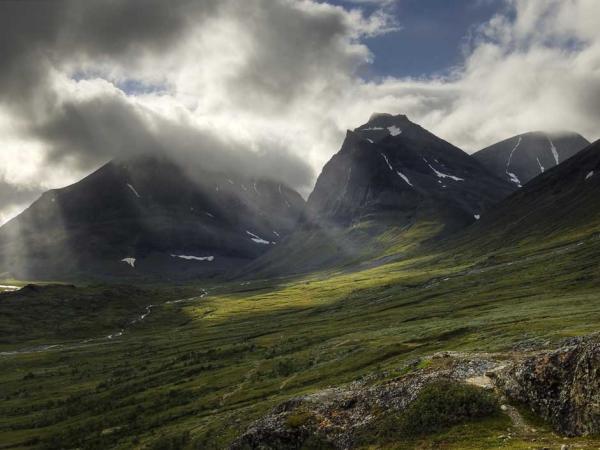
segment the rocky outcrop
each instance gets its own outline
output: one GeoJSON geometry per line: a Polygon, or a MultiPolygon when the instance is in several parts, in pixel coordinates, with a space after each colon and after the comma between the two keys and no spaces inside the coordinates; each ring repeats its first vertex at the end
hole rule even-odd
{"type": "Polygon", "coordinates": [[[355,382],[346,387],[332,388],[310,395],[292,399],[278,406],[266,416],[255,423],[238,439],[232,444],[231,449],[280,449],[325,448],[348,449],[356,445],[357,436],[383,414],[390,414],[402,412],[413,402],[424,387],[439,381],[464,381],[468,379],[479,377],[498,366],[498,362],[485,358],[463,358],[457,355],[443,352],[425,360],[429,368],[417,370],[404,376],[375,385],[370,381],[355,382]]]}
{"type": "MultiPolygon", "coordinates": [[[[502,402],[526,404],[553,427],[555,431],[565,436],[591,435],[600,433],[600,334],[567,340],[556,350],[516,350],[502,354],[442,352],[413,362],[399,369],[408,374],[386,381],[374,378],[361,380],[344,387],[337,387],[287,401],[253,424],[232,444],[231,449],[285,449],[318,448],[350,449],[358,445],[363,431],[375,426],[383,416],[405,412],[427,385],[442,381],[463,382],[494,391],[502,402]]],[[[529,433],[535,430],[526,426],[517,409],[504,403],[501,409],[510,417],[516,430],[529,433]]],[[[390,374],[383,374],[383,378],[388,378],[390,374]]]]}
{"type": "Polygon", "coordinates": [[[536,413],[549,422],[557,432],[569,436],[587,435],[600,433],[600,333],[586,338],[567,341],[564,346],[552,351],[539,352],[514,363],[497,373],[496,385],[509,399],[526,404],[536,413]]]}

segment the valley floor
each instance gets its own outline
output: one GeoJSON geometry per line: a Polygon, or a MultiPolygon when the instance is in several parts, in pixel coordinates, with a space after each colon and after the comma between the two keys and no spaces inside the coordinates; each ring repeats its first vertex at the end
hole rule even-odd
{"type": "MultiPolygon", "coordinates": [[[[376,384],[406,373],[406,363],[442,350],[499,352],[549,346],[564,338],[596,332],[600,323],[600,241],[591,235],[549,243],[524,246],[493,255],[475,256],[476,252],[432,251],[361,271],[323,272],[302,277],[190,287],[178,298],[194,300],[177,303],[164,292],[128,305],[125,319],[111,309],[114,320],[97,329],[79,330],[78,339],[69,339],[49,322],[40,327],[35,338],[1,339],[0,353],[0,448],[225,448],[255,420],[286,399],[364,378],[376,384]],[[156,305],[143,320],[136,321],[149,305],[156,305]],[[122,335],[106,338],[124,328],[129,323],[122,335]]],[[[434,448],[457,449],[505,448],[558,448],[564,444],[579,448],[600,448],[600,439],[583,438],[564,439],[552,433],[547,426],[523,411],[525,426],[515,414],[459,426],[427,438],[390,444],[389,448],[434,448]]]]}

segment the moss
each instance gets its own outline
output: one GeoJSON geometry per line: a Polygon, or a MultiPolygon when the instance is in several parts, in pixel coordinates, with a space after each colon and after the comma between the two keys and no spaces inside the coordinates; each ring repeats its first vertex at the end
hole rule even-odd
{"type": "Polygon", "coordinates": [[[292,429],[296,429],[310,424],[314,420],[314,416],[310,412],[303,410],[296,410],[289,414],[286,418],[285,422],[287,426],[292,429]]]}

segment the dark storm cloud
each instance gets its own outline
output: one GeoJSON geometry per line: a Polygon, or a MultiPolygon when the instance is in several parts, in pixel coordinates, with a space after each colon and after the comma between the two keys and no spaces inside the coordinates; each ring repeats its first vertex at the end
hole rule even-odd
{"type": "Polygon", "coordinates": [[[41,122],[31,124],[29,132],[40,138],[49,145],[46,156],[49,163],[59,163],[77,154],[74,163],[82,167],[89,167],[118,155],[131,155],[158,150],[156,142],[153,138],[141,114],[121,94],[114,94],[98,96],[82,101],[65,101],[41,122]]]}
{"type": "MultiPolygon", "coordinates": [[[[252,152],[232,140],[221,139],[184,121],[164,118],[132,101],[116,89],[107,87],[96,95],[82,97],[60,91],[53,83],[53,73],[67,74],[98,66],[100,71],[115,69],[121,72],[147,70],[144,66],[148,59],[157,64],[154,71],[160,77],[162,69],[160,65],[161,56],[175,50],[191,30],[197,30],[205,20],[244,3],[212,0],[192,1],[135,0],[121,1],[108,0],[72,1],[52,1],[0,2],[0,58],[3,66],[0,72],[0,106],[6,107],[12,119],[25,134],[44,143],[47,164],[59,166],[67,164],[81,170],[90,169],[115,156],[121,157],[147,152],[167,152],[187,165],[192,159],[217,170],[232,169],[281,180],[296,187],[307,186],[314,174],[306,163],[277,144],[264,142],[252,152]]],[[[259,75],[265,64],[276,66],[276,61],[266,59],[267,50],[258,61],[248,64],[248,73],[235,81],[255,92],[273,89],[282,91],[282,83],[292,84],[292,79],[273,76],[269,81],[259,75]]],[[[242,8],[251,20],[254,12],[262,15],[262,9],[269,9],[269,2],[259,0],[242,8]]],[[[19,190],[4,187],[0,207],[22,198],[19,190]]],[[[276,36],[271,34],[266,38],[276,40],[276,36]]],[[[334,25],[330,20],[323,27],[334,25]]],[[[260,31],[260,23],[253,31],[260,31]]],[[[257,48],[256,53],[266,50],[257,48]]]]}
{"type": "Polygon", "coordinates": [[[49,120],[30,130],[51,145],[46,156],[50,163],[60,163],[76,153],[75,163],[87,168],[114,156],[123,157],[148,153],[168,153],[185,167],[190,168],[197,165],[210,170],[233,170],[251,176],[261,176],[277,180],[293,186],[301,186],[311,179],[312,171],[300,158],[274,143],[265,142],[258,152],[252,152],[235,142],[198,129],[185,123],[169,120],[142,107],[132,107],[122,94],[115,93],[81,102],[63,104],[58,112],[50,116],[49,120]]]}
{"type": "Polygon", "coordinates": [[[385,11],[386,1],[373,1],[365,13],[311,0],[85,0],[0,2],[0,148],[12,179],[22,187],[49,188],[75,180],[61,178],[70,172],[79,176],[111,158],[151,151],[168,152],[185,164],[236,170],[274,177],[308,193],[315,174],[338,148],[346,130],[365,122],[373,111],[405,113],[431,131],[467,150],[475,150],[512,135],[535,129],[571,129],[597,139],[600,34],[597,25],[600,3],[588,0],[532,2],[528,0],[505,0],[507,14],[499,14],[478,28],[463,62],[446,77],[409,79],[387,78],[367,81],[360,78],[371,56],[363,38],[395,28],[385,11]],[[32,169],[21,173],[19,165],[32,169]]]}
{"type": "Polygon", "coordinates": [[[215,1],[190,2],[186,1],[136,0],[123,1],[105,0],[57,0],[53,1],[0,1],[0,56],[2,63],[0,74],[0,92],[3,98],[18,103],[34,93],[46,82],[47,72],[54,66],[61,66],[70,59],[83,58],[109,58],[117,61],[135,57],[145,52],[164,51],[188,29],[191,13],[197,21],[214,9],[215,1]]]}
{"type": "Polygon", "coordinates": [[[34,201],[41,193],[41,190],[34,187],[18,186],[5,180],[0,178],[0,223],[3,223],[11,218],[17,212],[23,209],[25,205],[27,205],[34,201]]]}
{"type": "Polygon", "coordinates": [[[303,186],[312,178],[312,169],[298,157],[276,143],[263,142],[259,151],[250,151],[235,141],[200,130],[185,123],[169,120],[151,111],[130,105],[122,94],[98,96],[82,102],[66,102],[44,122],[31,127],[30,131],[49,145],[46,155],[48,163],[58,165],[67,161],[83,169],[94,166],[114,157],[125,157],[148,153],[168,153],[185,168],[199,166],[210,171],[230,170],[250,176],[265,177],[293,186],[303,186]]]}
{"type": "Polygon", "coordinates": [[[253,20],[240,21],[246,33],[253,37],[251,56],[235,76],[231,77],[228,82],[229,91],[241,100],[239,104],[265,109],[272,108],[272,112],[281,112],[282,108],[294,107],[294,100],[302,98],[303,90],[310,88],[302,81],[319,78],[318,73],[327,74],[338,73],[344,78],[355,69],[360,61],[364,60],[365,55],[348,53],[346,42],[342,39],[347,36],[348,26],[343,16],[334,10],[325,10],[319,14],[308,14],[300,8],[290,8],[288,3],[268,0],[246,2],[229,2],[227,14],[241,18],[252,16],[253,20]]]}
{"type": "Polygon", "coordinates": [[[11,206],[21,205],[31,201],[40,194],[39,189],[22,187],[19,187],[0,178],[0,205],[11,206]]]}

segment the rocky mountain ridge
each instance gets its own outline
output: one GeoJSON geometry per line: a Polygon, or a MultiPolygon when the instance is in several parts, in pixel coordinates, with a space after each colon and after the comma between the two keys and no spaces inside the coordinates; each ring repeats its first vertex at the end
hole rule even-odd
{"type": "Polygon", "coordinates": [[[264,179],[248,179],[236,173],[225,174],[199,170],[190,171],[165,157],[145,156],[131,159],[112,161],[79,182],[65,188],[49,191],[19,216],[0,228],[0,271],[17,278],[32,279],[59,279],[85,277],[176,277],[211,276],[239,267],[268,250],[292,230],[304,206],[304,201],[298,193],[280,183],[264,179]]]}
{"type": "Polygon", "coordinates": [[[307,202],[307,212],[314,220],[346,226],[364,220],[368,220],[383,214],[393,214],[398,222],[413,223],[417,217],[439,217],[450,228],[460,227],[477,220],[483,212],[515,190],[511,184],[497,178],[466,153],[412,122],[404,115],[374,114],[368,122],[352,131],[348,131],[340,151],[325,165],[307,202]]]}

